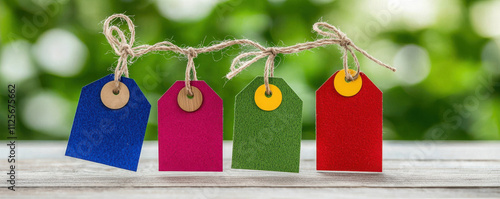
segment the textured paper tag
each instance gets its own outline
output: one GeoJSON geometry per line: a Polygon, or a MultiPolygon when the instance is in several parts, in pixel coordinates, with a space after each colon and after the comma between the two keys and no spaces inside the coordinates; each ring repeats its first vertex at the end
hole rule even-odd
{"type": "Polygon", "coordinates": [[[363,72],[358,78],[362,78],[362,83],[361,90],[356,94],[350,97],[344,97],[337,92],[334,87],[334,79],[338,72],[336,72],[316,91],[316,132],[317,154],[317,170],[346,171],[357,171],[378,172],[382,172],[382,93],[370,80],[363,72]]]}
{"type": "Polygon", "coordinates": [[[203,81],[191,81],[191,86],[198,88],[203,96],[203,101],[200,107],[196,110],[192,112],[183,111],[177,102],[179,91],[185,87],[185,81],[176,81],[158,101],[158,137],[159,159],[159,171],[222,171],[223,167],[222,162],[223,122],[223,103],[221,98],[203,81]]]}
{"type": "Polygon", "coordinates": [[[78,158],[108,165],[129,170],[136,171],[138,164],[150,111],[151,106],[137,85],[134,80],[124,77],[120,79],[128,88],[130,92],[130,98],[127,104],[123,107],[119,109],[111,109],[106,107],[101,100],[101,89],[107,83],[114,80],[114,75],[111,74],[83,87],[81,93],[66,151],[66,156],[78,158]]]}
{"type": "Polygon", "coordinates": [[[266,111],[261,109],[257,106],[254,98],[256,90],[264,83],[263,77],[257,77],[249,84],[236,96],[235,105],[235,115],[233,145],[232,164],[232,168],[239,169],[266,170],[272,171],[295,172],[299,172],[300,156],[300,149],[302,129],[302,101],[283,79],[279,78],[270,78],[269,83],[279,88],[282,94],[282,100],[280,106],[271,111],[266,111]]]}

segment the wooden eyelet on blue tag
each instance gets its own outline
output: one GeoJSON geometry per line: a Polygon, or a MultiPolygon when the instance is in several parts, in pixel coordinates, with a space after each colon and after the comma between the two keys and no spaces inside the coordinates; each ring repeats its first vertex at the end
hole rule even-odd
{"type": "Polygon", "coordinates": [[[260,86],[259,86],[256,91],[254,97],[256,105],[261,109],[265,111],[270,111],[274,110],[279,107],[282,101],[282,94],[279,88],[274,85],[270,84],[269,86],[271,91],[271,96],[266,96],[266,89],[264,84],[260,86]]]}
{"type": "MultiPolygon", "coordinates": [[[[345,77],[346,77],[345,72],[345,70],[339,70],[334,79],[334,87],[337,92],[341,95],[345,97],[350,97],[355,95],[361,90],[362,84],[362,78],[360,77],[352,81],[348,82],[346,82],[345,77]]],[[[352,75],[356,75],[356,71],[349,69],[349,73],[352,75]]]]}
{"type": "Polygon", "coordinates": [[[102,103],[107,107],[111,109],[119,109],[125,106],[128,102],[130,97],[130,93],[128,88],[124,83],[120,82],[119,83],[119,88],[118,92],[115,93],[115,91],[116,85],[114,81],[110,81],[103,86],[101,90],[101,95],[100,93],[102,103]]]}
{"type": "Polygon", "coordinates": [[[188,92],[185,86],[184,88],[183,88],[179,91],[177,99],[178,104],[181,109],[187,112],[193,112],[199,109],[201,106],[203,102],[203,96],[201,92],[197,87],[191,86],[191,91],[192,89],[193,96],[189,96],[188,92]]]}

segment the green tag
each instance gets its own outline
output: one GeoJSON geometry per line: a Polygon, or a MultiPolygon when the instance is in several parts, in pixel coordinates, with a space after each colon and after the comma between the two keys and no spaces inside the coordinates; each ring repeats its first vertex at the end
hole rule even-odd
{"type": "Polygon", "coordinates": [[[300,149],[302,129],[302,101],[283,79],[279,78],[269,78],[270,87],[272,92],[271,96],[265,96],[264,77],[257,77],[249,84],[236,96],[235,105],[235,117],[233,143],[232,168],[239,169],[265,170],[291,172],[299,172],[300,156],[300,149]]]}

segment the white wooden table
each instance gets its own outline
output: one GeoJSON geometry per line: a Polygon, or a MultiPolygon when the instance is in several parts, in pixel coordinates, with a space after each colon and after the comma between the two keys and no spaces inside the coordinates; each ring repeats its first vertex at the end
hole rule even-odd
{"type": "MultiPolygon", "coordinates": [[[[17,146],[18,161],[16,192],[7,190],[6,173],[8,167],[6,159],[0,161],[2,187],[0,198],[173,198],[331,198],[336,197],[361,198],[372,197],[391,198],[444,197],[500,197],[500,142],[429,142],[384,141],[384,152],[383,173],[319,172],[315,170],[315,141],[302,141],[300,173],[289,173],[230,169],[232,142],[224,142],[224,172],[159,172],[157,158],[157,142],[145,142],[137,173],[64,156],[66,141],[18,141],[17,146]]],[[[2,156],[9,154],[6,145],[0,148],[2,156]]]]}

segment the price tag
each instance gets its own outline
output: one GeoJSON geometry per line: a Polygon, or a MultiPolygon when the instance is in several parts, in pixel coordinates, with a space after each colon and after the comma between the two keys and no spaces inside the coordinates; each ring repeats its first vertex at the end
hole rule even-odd
{"type": "Polygon", "coordinates": [[[184,81],[176,81],[158,101],[158,138],[159,160],[159,171],[223,171],[222,149],[223,137],[223,103],[221,98],[203,81],[191,81],[192,96],[187,92],[184,81]]]}
{"type": "Polygon", "coordinates": [[[232,168],[239,169],[266,170],[272,171],[295,172],[299,172],[300,156],[300,149],[302,129],[302,101],[283,79],[270,77],[269,80],[271,91],[271,95],[266,95],[266,91],[263,77],[257,77],[236,96],[233,145],[232,168]]]}
{"type": "Polygon", "coordinates": [[[116,87],[113,73],[83,87],[78,104],[66,151],[66,156],[73,157],[112,166],[129,170],[136,171],[138,164],[150,111],[151,106],[142,92],[133,79],[122,77],[119,88],[119,92],[114,91],[116,87]]]}
{"type": "MultiPolygon", "coordinates": [[[[328,79],[316,92],[316,132],[317,154],[317,170],[382,172],[382,93],[370,80],[363,72],[359,76],[356,80],[346,83],[344,70],[340,70],[328,79]]],[[[352,75],[357,72],[349,70],[352,75]]]]}

